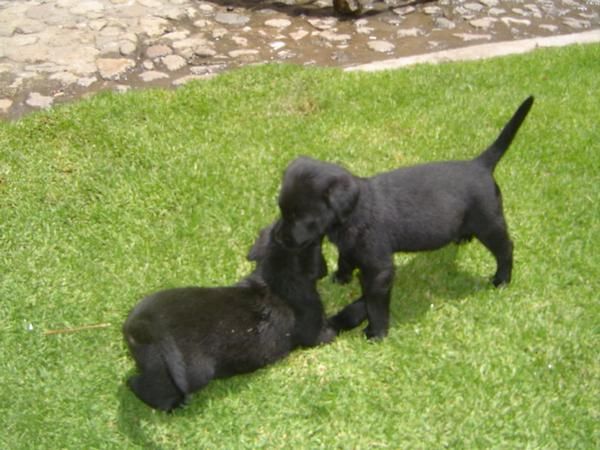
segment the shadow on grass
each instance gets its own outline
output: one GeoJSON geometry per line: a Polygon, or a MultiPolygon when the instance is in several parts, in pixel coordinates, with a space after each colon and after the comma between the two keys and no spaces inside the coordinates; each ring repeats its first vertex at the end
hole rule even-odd
{"type": "MultiPolygon", "coordinates": [[[[237,395],[248,386],[252,379],[254,374],[250,373],[235,376],[227,379],[214,380],[205,388],[193,394],[186,405],[169,413],[152,409],[136,397],[132,391],[126,386],[126,378],[120,385],[117,392],[117,397],[119,401],[118,422],[118,428],[121,434],[126,437],[133,444],[145,449],[159,450],[164,447],[155,441],[152,435],[155,425],[167,424],[173,421],[182,421],[189,417],[196,417],[202,414],[204,410],[211,407],[213,402],[218,402],[231,395],[237,395]]],[[[127,374],[127,378],[134,374],[133,370],[127,374]]]]}
{"type": "MultiPolygon", "coordinates": [[[[494,289],[488,277],[476,275],[460,269],[457,263],[457,256],[459,252],[459,245],[450,245],[440,250],[401,255],[401,258],[411,258],[405,263],[396,264],[396,269],[390,308],[391,319],[390,326],[397,327],[403,324],[419,321],[429,310],[438,309],[450,302],[457,302],[477,292],[485,290],[494,289]]],[[[360,288],[355,276],[350,292],[341,293],[339,287],[323,286],[323,297],[326,303],[327,298],[334,297],[348,299],[329,312],[334,314],[360,296],[360,288]]]]}
{"type": "Polygon", "coordinates": [[[460,269],[457,263],[457,256],[459,252],[459,245],[451,245],[436,251],[418,253],[406,264],[397,267],[391,302],[391,312],[393,316],[392,326],[417,321],[433,308],[438,309],[448,302],[457,302],[475,293],[483,290],[494,289],[488,277],[473,274],[460,269]]]}

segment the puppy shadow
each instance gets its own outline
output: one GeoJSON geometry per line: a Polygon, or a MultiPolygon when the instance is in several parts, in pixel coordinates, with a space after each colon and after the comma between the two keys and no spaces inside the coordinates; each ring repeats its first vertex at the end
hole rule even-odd
{"type": "MultiPolygon", "coordinates": [[[[251,12],[256,10],[267,9],[273,10],[291,17],[300,17],[319,18],[336,17],[341,21],[345,21],[376,16],[394,8],[412,6],[432,2],[435,0],[419,0],[401,1],[397,3],[389,4],[382,0],[372,0],[370,9],[366,9],[360,13],[354,14],[344,14],[336,12],[332,6],[322,6],[317,4],[316,0],[299,0],[296,2],[285,1],[251,0],[212,0],[224,8],[243,8],[251,12]]],[[[363,0],[363,5],[370,2],[366,0],[363,0]]]]}
{"type": "Polygon", "coordinates": [[[416,253],[407,263],[397,265],[391,303],[392,324],[398,325],[418,321],[429,311],[433,309],[438,309],[451,302],[458,302],[475,293],[483,290],[494,289],[489,278],[462,270],[457,263],[457,258],[460,251],[460,245],[451,245],[436,251],[416,253]]]}
{"type": "Polygon", "coordinates": [[[212,402],[218,402],[231,395],[236,396],[251,383],[255,373],[237,375],[233,378],[212,380],[207,387],[193,394],[185,405],[171,412],[165,412],[152,409],[135,396],[133,392],[126,386],[126,380],[136,372],[132,369],[118,387],[117,396],[119,403],[117,419],[117,426],[120,433],[128,438],[131,443],[141,448],[153,450],[160,450],[164,448],[154,440],[152,434],[157,425],[168,424],[172,421],[181,421],[188,417],[198,417],[205,410],[211,407],[212,402]]]}

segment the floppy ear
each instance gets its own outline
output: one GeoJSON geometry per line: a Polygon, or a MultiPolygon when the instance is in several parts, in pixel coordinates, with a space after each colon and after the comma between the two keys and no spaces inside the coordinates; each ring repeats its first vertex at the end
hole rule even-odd
{"type": "Polygon", "coordinates": [[[358,201],[360,193],[358,184],[352,175],[345,174],[334,178],[334,179],[327,189],[325,199],[330,208],[333,210],[338,220],[341,222],[345,221],[350,215],[354,209],[358,201]]]}
{"type": "Polygon", "coordinates": [[[277,222],[274,222],[268,226],[261,229],[258,237],[252,246],[247,256],[247,261],[258,261],[263,260],[267,252],[267,248],[271,238],[271,231],[274,227],[277,222]]]}

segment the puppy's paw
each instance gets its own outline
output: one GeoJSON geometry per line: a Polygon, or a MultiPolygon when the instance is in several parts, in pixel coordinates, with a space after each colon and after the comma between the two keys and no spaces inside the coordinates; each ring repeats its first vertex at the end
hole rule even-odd
{"type": "Polygon", "coordinates": [[[338,271],[334,272],[332,276],[332,280],[334,283],[342,285],[350,283],[352,280],[352,272],[348,272],[338,270],[338,271]]]}
{"type": "Polygon", "coordinates": [[[386,329],[373,329],[369,324],[363,331],[367,339],[371,341],[378,341],[382,340],[386,337],[388,333],[386,329]]]}
{"type": "Polygon", "coordinates": [[[335,330],[335,329],[330,326],[325,326],[321,331],[319,335],[318,340],[319,344],[326,344],[330,343],[336,338],[337,334],[335,330]]]}
{"type": "Polygon", "coordinates": [[[502,288],[507,287],[510,282],[510,277],[504,276],[503,276],[496,274],[491,280],[492,284],[497,288],[502,288]]]}

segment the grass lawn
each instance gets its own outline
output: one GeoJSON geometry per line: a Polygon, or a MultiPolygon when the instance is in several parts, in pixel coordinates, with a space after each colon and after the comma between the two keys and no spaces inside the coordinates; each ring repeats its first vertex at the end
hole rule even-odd
{"type": "MultiPolygon", "coordinates": [[[[102,94],[0,127],[0,449],[203,448],[395,448],[501,448],[600,448],[600,45],[588,45],[479,62],[415,67],[399,71],[367,74],[276,65],[246,68],[176,90],[102,94]],[[249,375],[216,381],[195,395],[188,406],[170,415],[149,410],[123,384],[134,368],[121,337],[120,325],[136,301],[153,290],[175,286],[232,284],[252,269],[244,257],[259,229],[278,215],[276,197],[283,168],[297,155],[304,154],[340,163],[363,177],[406,164],[475,156],[491,142],[522,100],[531,93],[537,99],[513,145],[495,170],[515,248],[513,282],[507,289],[495,290],[486,282],[496,268],[492,257],[478,242],[427,253],[397,255],[390,336],[381,343],[366,342],[360,329],[341,335],[332,345],[298,351],[279,363],[249,375]],[[111,326],[66,334],[46,335],[44,331],[99,323],[111,326]]],[[[319,286],[328,313],[340,309],[359,293],[358,283],[340,287],[325,279],[319,286]]],[[[325,247],[330,270],[335,267],[335,248],[325,247]]]]}

